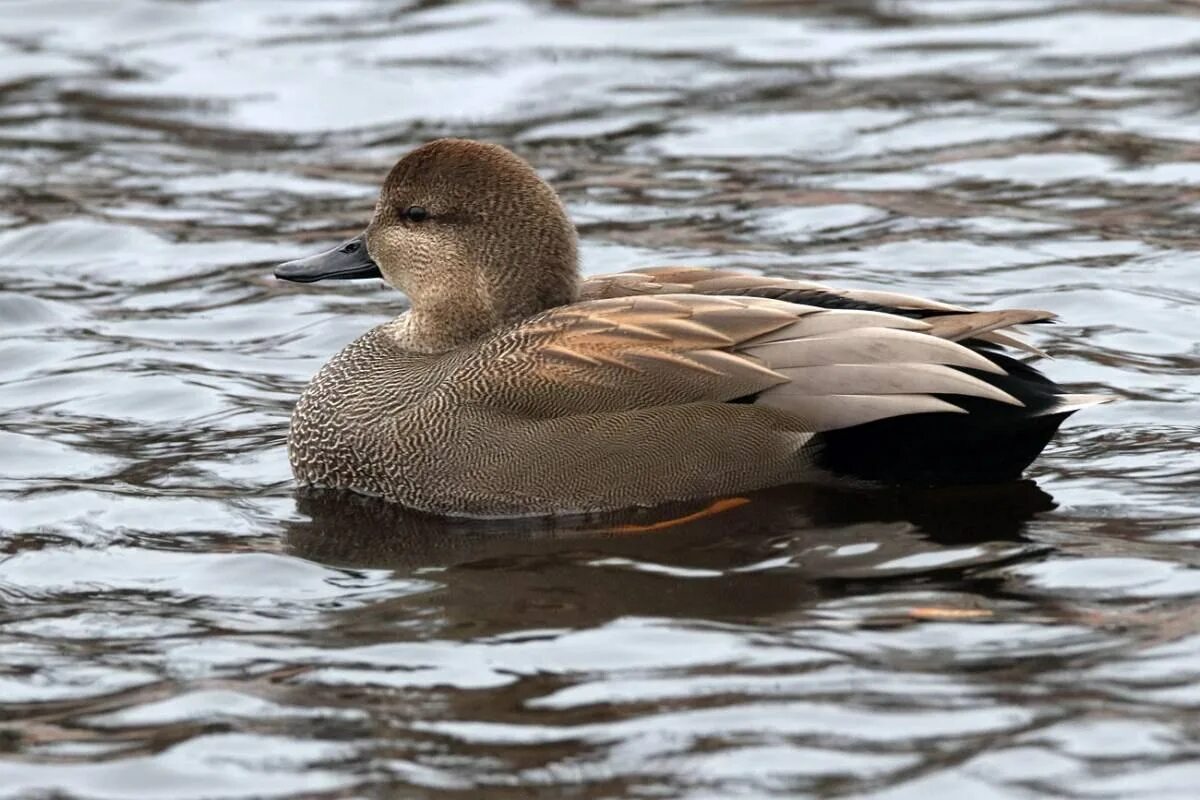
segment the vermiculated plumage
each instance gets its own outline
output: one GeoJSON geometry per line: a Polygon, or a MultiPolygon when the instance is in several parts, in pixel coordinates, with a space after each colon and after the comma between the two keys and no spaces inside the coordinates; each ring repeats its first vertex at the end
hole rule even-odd
{"type": "Polygon", "coordinates": [[[1000,352],[1004,347],[1039,353],[1012,332],[1013,326],[1051,319],[1047,312],[1016,309],[982,312],[888,291],[847,290],[801,281],[690,267],[661,267],[579,279],[574,232],[556,195],[527,164],[499,146],[440,139],[413,152],[392,168],[366,234],[331,252],[280,267],[279,276],[299,281],[380,275],[411,297],[411,310],[363,335],[323,366],[296,405],[288,444],[293,471],[299,483],[360,491],[434,513],[486,516],[602,510],[742,492],[774,485],[831,478],[916,484],[997,481],[1018,476],[1074,409],[1103,399],[1067,394],[1031,367],[1000,352]]]}

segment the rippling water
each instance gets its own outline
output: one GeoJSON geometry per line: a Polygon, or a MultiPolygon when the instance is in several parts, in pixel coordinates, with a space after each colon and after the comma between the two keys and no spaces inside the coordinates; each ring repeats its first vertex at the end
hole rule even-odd
{"type": "Polygon", "coordinates": [[[476,3],[8,0],[0,13],[0,797],[86,798],[683,796],[1194,798],[1200,776],[1200,424],[1200,93],[1200,6],[1183,2],[1007,0],[476,3]],[[1064,323],[1038,333],[1052,375],[1082,391],[1115,391],[1125,402],[1076,415],[1021,485],[864,498],[796,489],[767,492],[732,510],[671,509],[693,521],[665,528],[654,514],[544,524],[451,526],[359,499],[293,492],[283,449],[289,408],[311,373],[344,343],[401,309],[402,297],[377,285],[293,287],[269,278],[269,265],[335,241],[363,226],[380,176],[407,148],[444,133],[500,141],[529,157],[562,192],[580,228],[589,272],[674,260],[855,285],[885,285],[954,302],[1054,308],[1064,323]]]}

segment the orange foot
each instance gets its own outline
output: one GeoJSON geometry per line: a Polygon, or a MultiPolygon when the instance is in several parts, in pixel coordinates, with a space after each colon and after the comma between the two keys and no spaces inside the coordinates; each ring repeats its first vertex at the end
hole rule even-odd
{"type": "Polygon", "coordinates": [[[744,497],[721,498],[714,501],[706,507],[689,514],[644,525],[629,524],[616,526],[601,532],[619,534],[638,534],[664,530],[728,511],[742,506],[751,502],[749,498],[744,497]]]}

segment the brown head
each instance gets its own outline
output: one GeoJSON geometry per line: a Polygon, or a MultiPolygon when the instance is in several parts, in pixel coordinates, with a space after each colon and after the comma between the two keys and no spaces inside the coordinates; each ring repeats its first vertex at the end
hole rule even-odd
{"type": "Polygon", "coordinates": [[[400,334],[408,347],[435,352],[462,345],[501,325],[574,300],[578,281],[575,230],[555,192],[527,163],[501,146],[467,140],[443,139],[426,144],[403,157],[386,177],[373,217],[363,234],[323,254],[280,265],[276,277],[303,282],[332,278],[380,277],[409,296],[413,307],[400,334]]]}

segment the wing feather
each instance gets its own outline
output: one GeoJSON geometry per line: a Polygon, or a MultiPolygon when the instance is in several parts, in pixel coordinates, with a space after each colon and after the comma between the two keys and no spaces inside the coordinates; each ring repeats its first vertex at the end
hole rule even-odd
{"type": "Polygon", "coordinates": [[[449,382],[460,400],[538,416],[554,416],[617,411],[700,402],[724,402],[758,393],[787,379],[749,356],[738,356],[732,351],[743,342],[785,326],[812,310],[766,299],[685,295],[664,295],[652,297],[607,298],[553,309],[495,334],[463,354],[449,382]]]}
{"type": "Polygon", "coordinates": [[[1040,356],[1045,354],[1008,330],[1016,325],[1052,320],[1055,316],[1049,312],[1016,309],[990,312],[974,312],[967,308],[930,299],[889,291],[837,288],[814,282],[759,275],[734,271],[681,266],[669,267],[650,267],[631,272],[592,277],[583,282],[581,296],[585,301],[610,297],[651,296],[662,294],[696,294],[708,296],[744,296],[749,292],[764,293],[769,289],[771,294],[802,303],[812,300],[813,293],[887,311],[891,310],[925,317],[936,336],[955,341],[973,338],[1040,356]]]}
{"type": "Polygon", "coordinates": [[[966,413],[963,409],[950,403],[925,394],[803,396],[773,395],[768,392],[757,402],[768,407],[774,407],[795,415],[804,421],[811,431],[826,431],[850,427],[883,419],[911,414],[940,412],[951,413],[966,413]]]}
{"type": "Polygon", "coordinates": [[[838,364],[798,367],[782,367],[774,370],[789,379],[787,383],[771,388],[767,392],[781,395],[828,395],[953,394],[978,397],[1018,406],[1024,405],[1010,394],[970,374],[938,364],[904,362],[887,364],[838,364]]]}
{"type": "MultiPolygon", "coordinates": [[[[536,417],[567,416],[752,398],[755,404],[787,413],[816,432],[899,415],[932,412],[963,413],[947,396],[964,396],[1019,406],[1022,402],[987,379],[989,374],[1005,376],[1003,367],[951,339],[989,335],[1009,325],[1044,319],[1045,312],[1020,310],[939,315],[923,319],[877,311],[834,309],[755,296],[712,294],[636,294],[597,299],[553,309],[497,333],[465,354],[452,383],[459,399],[536,417]]],[[[656,284],[735,286],[744,276],[681,268],[660,271],[656,284]]],[[[620,277],[627,285],[640,278],[620,277]]]]}
{"type": "Polygon", "coordinates": [[[941,338],[957,341],[1022,324],[1049,321],[1056,317],[1053,313],[1040,310],[1018,309],[1008,309],[997,311],[979,312],[942,316],[927,320],[930,326],[930,333],[941,338]]]}
{"type": "Polygon", "coordinates": [[[917,362],[971,368],[995,374],[1003,374],[1004,370],[978,353],[948,341],[914,331],[873,326],[839,331],[831,335],[821,335],[799,339],[770,339],[740,348],[739,352],[758,357],[771,367],[794,367],[839,364],[871,364],[917,362]]]}

